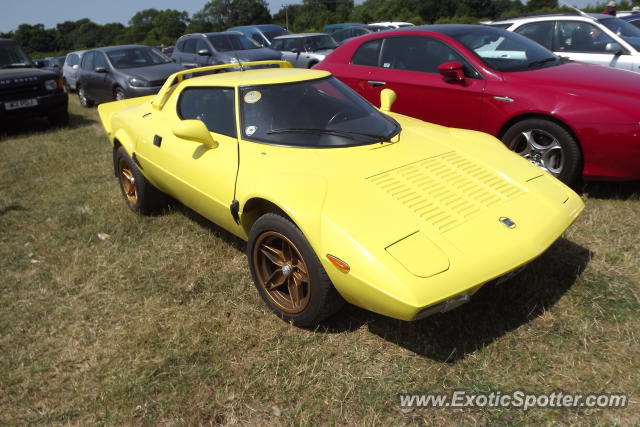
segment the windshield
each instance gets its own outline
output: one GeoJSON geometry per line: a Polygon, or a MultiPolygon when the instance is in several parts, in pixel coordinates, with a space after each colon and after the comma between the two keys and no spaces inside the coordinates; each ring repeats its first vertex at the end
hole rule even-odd
{"type": "Polygon", "coordinates": [[[477,27],[472,30],[468,29],[447,33],[474,53],[489,67],[495,70],[507,72],[520,71],[529,71],[539,68],[559,65],[563,62],[550,51],[528,38],[508,31],[490,27],[477,27]]]}
{"type": "Polygon", "coordinates": [[[321,35],[319,36],[314,36],[308,37],[304,39],[304,45],[306,50],[311,51],[316,51],[324,49],[335,49],[338,45],[332,37],[328,35],[321,35]]]}
{"type": "Polygon", "coordinates": [[[207,37],[217,52],[225,52],[239,50],[244,50],[261,48],[261,46],[252,40],[241,34],[219,34],[221,35],[209,36],[207,37]]]}
{"type": "Polygon", "coordinates": [[[322,79],[285,84],[257,86],[242,88],[240,94],[242,133],[245,139],[279,145],[305,147],[341,147],[386,142],[401,130],[397,122],[381,113],[339,80],[331,76],[322,79]]]}
{"type": "Polygon", "coordinates": [[[279,29],[274,29],[270,30],[262,31],[265,36],[269,41],[269,42],[273,42],[274,38],[279,36],[288,34],[290,33],[286,30],[281,28],[279,29]]]}
{"type": "Polygon", "coordinates": [[[640,28],[639,28],[628,22],[617,18],[609,18],[607,19],[601,19],[600,22],[605,26],[623,39],[628,43],[632,45],[636,50],[640,50],[640,28]]]}
{"type": "Polygon", "coordinates": [[[18,45],[2,45],[0,48],[0,68],[9,68],[32,67],[32,63],[26,54],[22,50],[18,45]]]}
{"type": "Polygon", "coordinates": [[[155,49],[148,47],[137,47],[133,48],[120,49],[106,52],[109,59],[115,68],[120,69],[143,67],[167,63],[171,62],[167,57],[155,49]]]}

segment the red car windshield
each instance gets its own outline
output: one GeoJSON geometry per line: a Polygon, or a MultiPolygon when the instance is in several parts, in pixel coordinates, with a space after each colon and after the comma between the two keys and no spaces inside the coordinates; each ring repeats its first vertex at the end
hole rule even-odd
{"type": "Polygon", "coordinates": [[[556,55],[537,43],[521,35],[492,27],[476,27],[471,29],[465,28],[458,31],[448,31],[446,34],[455,39],[471,51],[490,68],[504,72],[511,72],[528,71],[539,68],[560,65],[561,61],[556,55]]]}

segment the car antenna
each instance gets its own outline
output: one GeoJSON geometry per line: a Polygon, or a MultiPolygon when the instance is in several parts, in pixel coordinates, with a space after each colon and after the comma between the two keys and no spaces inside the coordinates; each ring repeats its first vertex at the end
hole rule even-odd
{"type": "Polygon", "coordinates": [[[562,0],[559,0],[559,3],[576,11],[581,15],[585,17],[592,18],[591,16],[574,6],[562,0]]]}
{"type": "Polygon", "coordinates": [[[237,53],[238,52],[234,50],[235,58],[236,58],[241,71],[245,71],[245,70],[241,61],[237,53]]]}

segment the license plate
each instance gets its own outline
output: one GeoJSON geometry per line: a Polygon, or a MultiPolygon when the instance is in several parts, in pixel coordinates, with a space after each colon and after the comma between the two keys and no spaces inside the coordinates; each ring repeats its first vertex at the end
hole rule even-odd
{"type": "Polygon", "coordinates": [[[37,99],[22,99],[24,100],[9,101],[5,102],[4,105],[6,110],[13,110],[17,109],[30,107],[38,105],[38,103],[37,99]]]}

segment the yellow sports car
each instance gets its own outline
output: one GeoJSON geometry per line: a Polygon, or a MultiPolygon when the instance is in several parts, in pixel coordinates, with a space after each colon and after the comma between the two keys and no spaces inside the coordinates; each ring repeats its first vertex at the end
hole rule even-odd
{"type": "Polygon", "coordinates": [[[442,127],[390,112],[396,94],[383,90],[380,111],[326,71],[290,68],[287,62],[268,62],[221,65],[188,70],[172,75],[157,95],[102,104],[98,111],[113,148],[114,167],[125,201],[134,212],[146,213],[161,207],[167,194],[249,243],[246,250],[253,280],[264,302],[282,318],[300,326],[311,326],[334,313],[344,301],[397,319],[414,320],[461,305],[484,284],[516,270],[544,252],[575,219],[585,206],[579,196],[559,181],[506,148],[498,139],[480,132],[442,127]]]}

